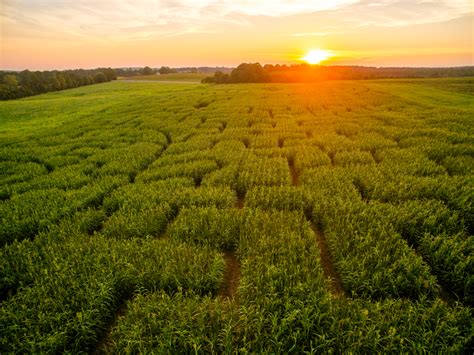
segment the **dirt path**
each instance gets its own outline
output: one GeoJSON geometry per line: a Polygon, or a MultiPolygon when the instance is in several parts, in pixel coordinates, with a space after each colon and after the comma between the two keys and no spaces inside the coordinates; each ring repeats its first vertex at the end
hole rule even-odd
{"type": "Polygon", "coordinates": [[[321,258],[321,262],[323,269],[326,278],[330,280],[331,288],[332,293],[337,296],[344,296],[344,291],[342,283],[340,278],[333,265],[331,257],[328,250],[327,245],[326,239],[322,231],[318,228],[311,222],[311,227],[315,234],[316,238],[320,251],[321,258]]]}
{"type": "Polygon", "coordinates": [[[446,291],[448,290],[441,285],[440,284],[439,296],[443,302],[444,302],[449,305],[453,305],[456,301],[455,299],[450,292],[446,291]]]}
{"type": "Polygon", "coordinates": [[[102,336],[98,342],[92,354],[104,354],[109,352],[108,348],[111,344],[112,340],[111,337],[113,329],[118,323],[119,318],[125,314],[127,310],[127,303],[132,297],[126,296],[119,306],[114,315],[109,321],[104,331],[102,336]]]}
{"type": "Polygon", "coordinates": [[[236,191],[237,199],[234,207],[240,209],[244,208],[245,202],[245,192],[241,193],[243,192],[236,191]]]}
{"type": "Polygon", "coordinates": [[[237,198],[235,206],[236,208],[241,209],[244,207],[244,198],[239,196],[237,196],[237,198]]]}
{"type": "Polygon", "coordinates": [[[290,170],[290,174],[292,179],[292,185],[294,186],[298,186],[299,184],[299,174],[295,167],[294,160],[295,159],[289,158],[288,159],[288,165],[290,170]]]}
{"type": "Polygon", "coordinates": [[[237,289],[239,284],[240,276],[240,270],[241,266],[240,262],[237,258],[233,252],[224,252],[225,267],[224,278],[219,290],[219,297],[230,300],[238,300],[238,294],[237,289]]]}

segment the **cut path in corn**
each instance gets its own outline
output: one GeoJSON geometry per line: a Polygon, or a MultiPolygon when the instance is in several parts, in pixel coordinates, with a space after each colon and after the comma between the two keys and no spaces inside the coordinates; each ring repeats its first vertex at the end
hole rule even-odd
{"type": "Polygon", "coordinates": [[[91,353],[96,354],[102,354],[107,353],[111,345],[112,341],[112,336],[111,336],[113,328],[117,326],[119,319],[125,315],[127,311],[127,307],[128,301],[132,298],[128,294],[122,301],[115,313],[108,323],[103,333],[103,336],[99,340],[94,351],[91,353]]]}
{"type": "MultiPolygon", "coordinates": [[[[229,300],[234,300],[238,301],[238,287],[240,279],[240,274],[241,264],[234,251],[226,251],[224,253],[225,269],[223,279],[219,291],[219,297],[229,300]]],[[[245,200],[245,196],[237,192],[237,199],[235,204],[235,208],[240,209],[244,207],[245,200]]]]}
{"type": "Polygon", "coordinates": [[[326,239],[324,234],[321,229],[311,222],[310,224],[313,231],[315,235],[320,251],[321,262],[325,276],[330,282],[331,287],[331,291],[334,295],[339,296],[344,296],[344,289],[340,278],[332,263],[332,259],[328,250],[326,239]]]}
{"type": "MultiPolygon", "coordinates": [[[[321,262],[325,276],[330,282],[331,290],[332,293],[337,296],[344,296],[344,291],[341,280],[333,265],[332,259],[329,252],[327,245],[326,239],[322,230],[322,229],[317,227],[312,221],[308,221],[315,235],[320,252],[321,262]]],[[[299,174],[295,167],[294,159],[288,157],[288,165],[292,181],[292,185],[296,187],[299,185],[299,174]]]]}
{"type": "MultiPolygon", "coordinates": [[[[124,294],[118,302],[118,306],[113,313],[103,332],[101,336],[98,340],[94,350],[92,353],[95,354],[100,354],[107,353],[110,347],[112,339],[112,331],[117,325],[120,317],[123,317],[127,313],[128,303],[132,300],[133,296],[132,294],[124,294]]],[[[163,133],[165,135],[167,142],[163,150],[156,154],[154,161],[158,159],[162,156],[172,143],[171,136],[163,133]]],[[[130,183],[133,184],[135,183],[135,178],[138,173],[146,170],[152,165],[153,161],[150,161],[142,167],[142,169],[130,178],[130,183]]],[[[163,239],[168,239],[168,236],[165,230],[159,237],[163,239]]],[[[98,230],[100,230],[102,226],[98,230]]]]}
{"type": "Polygon", "coordinates": [[[237,199],[235,205],[236,208],[241,209],[244,207],[245,201],[245,196],[241,195],[242,194],[237,193],[237,199]]]}
{"type": "Polygon", "coordinates": [[[219,297],[230,300],[238,300],[238,294],[237,289],[239,284],[240,276],[240,270],[241,266],[239,261],[234,252],[224,252],[225,270],[223,280],[220,287],[219,292],[219,297]]]}
{"type": "Polygon", "coordinates": [[[299,184],[299,174],[295,167],[294,160],[294,159],[289,157],[288,160],[288,166],[289,168],[293,186],[298,186],[299,184]]]}

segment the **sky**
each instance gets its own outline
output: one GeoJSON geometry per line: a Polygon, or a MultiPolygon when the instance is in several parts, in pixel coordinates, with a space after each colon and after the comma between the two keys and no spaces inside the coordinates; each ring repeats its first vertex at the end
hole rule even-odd
{"type": "Polygon", "coordinates": [[[328,65],[406,66],[424,66],[437,67],[474,65],[474,2],[470,0],[319,0],[312,1],[286,0],[69,0],[0,0],[0,69],[20,70],[25,69],[38,70],[105,67],[216,66],[235,66],[243,62],[277,63],[286,64],[300,63],[307,52],[316,49],[329,50],[333,57],[322,63],[328,65]]]}

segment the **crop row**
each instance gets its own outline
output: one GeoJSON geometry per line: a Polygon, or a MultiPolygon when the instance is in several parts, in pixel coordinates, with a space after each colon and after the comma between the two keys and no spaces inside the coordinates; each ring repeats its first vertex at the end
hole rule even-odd
{"type": "Polygon", "coordinates": [[[457,212],[451,210],[440,200],[412,201],[393,203],[366,202],[362,201],[348,174],[331,168],[324,170],[320,168],[303,176],[303,187],[259,187],[249,190],[246,196],[246,206],[268,209],[295,210],[301,211],[317,224],[321,224],[327,236],[333,258],[346,290],[354,295],[374,298],[406,296],[415,298],[436,293],[438,288],[434,274],[461,299],[469,303],[472,286],[471,274],[473,259],[469,255],[471,248],[469,241],[473,238],[467,236],[457,212]],[[446,243],[455,249],[450,253],[438,238],[442,236],[446,236],[446,243]],[[444,258],[439,254],[444,252],[444,258]]]}
{"type": "Polygon", "coordinates": [[[73,215],[75,212],[91,208],[99,207],[102,203],[103,199],[113,190],[127,181],[124,177],[106,177],[97,180],[76,190],[66,191],[54,188],[45,190],[33,190],[20,195],[15,195],[9,200],[0,202],[1,219],[0,232],[0,245],[11,243],[16,240],[31,239],[40,232],[46,231],[64,218],[73,215]]]}
{"type": "Polygon", "coordinates": [[[243,210],[209,208],[183,209],[170,227],[169,236],[174,241],[221,250],[235,250],[242,264],[238,301],[229,303],[219,298],[181,293],[171,296],[162,292],[142,295],[129,302],[127,313],[119,319],[112,331],[112,339],[108,351],[129,353],[154,351],[167,352],[231,352],[238,348],[244,351],[275,352],[308,351],[312,352],[341,351],[349,347],[355,351],[368,352],[384,349],[410,349],[415,341],[418,348],[428,351],[441,347],[458,352],[466,343],[470,313],[462,307],[450,308],[441,302],[422,299],[416,303],[397,299],[372,302],[334,297],[329,294],[313,232],[301,212],[276,212],[247,208],[243,210]],[[431,332],[431,322],[438,324],[435,337],[431,332]],[[449,319],[446,323],[437,323],[442,319],[449,319]]]}
{"type": "Polygon", "coordinates": [[[203,295],[215,293],[218,288],[224,267],[222,256],[215,251],[157,239],[129,239],[119,241],[97,235],[89,236],[79,230],[83,216],[79,214],[33,240],[6,246],[1,252],[0,274],[2,295],[6,297],[0,309],[1,338],[0,345],[1,352],[37,352],[92,351],[104,332],[107,324],[122,301],[136,293],[161,290],[171,293],[189,290],[203,295]]]}

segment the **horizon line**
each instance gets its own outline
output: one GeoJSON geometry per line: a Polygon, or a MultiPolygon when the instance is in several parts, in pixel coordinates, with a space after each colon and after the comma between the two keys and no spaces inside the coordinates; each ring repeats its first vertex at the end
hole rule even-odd
{"type": "MultiPolygon", "coordinates": [[[[147,67],[154,69],[159,69],[162,67],[168,67],[172,69],[199,68],[217,68],[234,69],[239,66],[213,65],[206,65],[192,66],[194,65],[176,66],[163,65],[157,66],[144,65],[142,66],[104,66],[84,67],[80,67],[60,69],[34,69],[30,68],[18,69],[6,69],[0,68],[0,71],[9,72],[21,72],[26,70],[31,71],[57,71],[80,70],[90,70],[100,68],[123,69],[135,69],[147,67]]],[[[245,63],[258,63],[262,65],[270,65],[291,66],[306,65],[316,67],[353,67],[395,69],[439,69],[462,68],[469,68],[474,67],[474,64],[446,66],[408,66],[410,65],[402,66],[386,66],[347,64],[334,64],[330,65],[320,64],[313,65],[306,63],[295,63],[291,64],[283,63],[268,63],[262,64],[259,62],[243,62],[238,65],[245,63]]]]}

